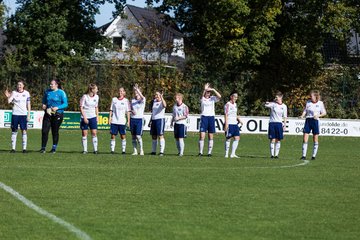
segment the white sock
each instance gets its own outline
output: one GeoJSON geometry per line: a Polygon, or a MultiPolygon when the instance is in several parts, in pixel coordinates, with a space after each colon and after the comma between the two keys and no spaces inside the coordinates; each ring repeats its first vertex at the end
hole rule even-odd
{"type": "Polygon", "coordinates": [[[93,137],[92,136],[92,140],[94,151],[98,151],[98,140],[97,136],[93,137]]]}
{"type": "Polygon", "coordinates": [[[281,145],[281,143],[279,140],[277,143],[276,141],[275,148],[275,156],[278,156],[279,154],[280,149],[281,145]]]}
{"type": "Polygon", "coordinates": [[[236,151],[239,143],[239,140],[234,140],[232,144],[232,151],[231,155],[233,156],[236,155],[236,151]]]}
{"type": "Polygon", "coordinates": [[[203,154],[204,144],[204,140],[199,140],[199,153],[202,154],[203,154]]]}
{"type": "Polygon", "coordinates": [[[126,150],[126,139],[122,139],[122,152],[125,152],[126,150]]]}
{"type": "Polygon", "coordinates": [[[22,144],[23,150],[26,150],[27,148],[27,133],[24,133],[22,136],[22,144]]]}
{"type": "Polygon", "coordinates": [[[135,138],[132,139],[133,151],[135,153],[137,153],[137,139],[135,138]]]}
{"type": "Polygon", "coordinates": [[[115,139],[111,139],[110,143],[111,151],[114,152],[115,150],[116,140],[115,139]]]}
{"type": "Polygon", "coordinates": [[[306,157],[308,144],[306,141],[306,143],[304,142],[302,146],[302,156],[305,157],[306,157]]]}
{"type": "Polygon", "coordinates": [[[88,150],[88,148],[87,137],[82,137],[82,139],[83,151],[87,152],[88,150]]]}
{"type": "Polygon", "coordinates": [[[179,154],[180,152],[180,144],[179,140],[175,140],[177,149],[178,151],[179,154]]]}
{"type": "Polygon", "coordinates": [[[212,152],[214,142],[212,139],[208,141],[208,154],[211,154],[212,152]]]}
{"type": "Polygon", "coordinates": [[[313,149],[313,153],[312,157],[316,157],[318,151],[319,143],[318,142],[314,142],[313,149]]]}
{"type": "Polygon", "coordinates": [[[275,148],[275,143],[274,142],[270,142],[270,150],[271,156],[272,156],[276,155],[274,154],[275,150],[274,152],[275,148]]]}
{"type": "Polygon", "coordinates": [[[136,136],[139,144],[140,152],[143,152],[143,145],[142,136],[140,135],[138,135],[136,136]]]}
{"type": "Polygon", "coordinates": [[[154,140],[153,138],[152,143],[152,153],[156,153],[157,145],[157,139],[154,140]]]}
{"type": "Polygon", "coordinates": [[[11,141],[12,149],[16,149],[16,145],[17,137],[18,132],[12,132],[11,139],[11,141]]]}
{"type": "Polygon", "coordinates": [[[230,139],[226,139],[225,144],[225,156],[228,156],[230,147],[230,142],[231,140],[230,139]]]}
{"type": "Polygon", "coordinates": [[[181,155],[183,155],[185,146],[184,139],[182,138],[180,139],[179,140],[180,154],[181,155]]]}
{"type": "Polygon", "coordinates": [[[160,140],[160,153],[164,153],[165,147],[165,139],[163,138],[161,139],[160,140]]]}

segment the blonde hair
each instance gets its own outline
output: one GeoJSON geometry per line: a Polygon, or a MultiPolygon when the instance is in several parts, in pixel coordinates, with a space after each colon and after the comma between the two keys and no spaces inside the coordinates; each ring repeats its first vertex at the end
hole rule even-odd
{"type": "Polygon", "coordinates": [[[320,91],[316,90],[311,90],[310,93],[310,95],[314,95],[317,101],[320,101],[321,99],[320,91]]]}
{"type": "Polygon", "coordinates": [[[175,97],[180,97],[182,100],[184,97],[185,96],[181,93],[176,93],[175,97]]]}

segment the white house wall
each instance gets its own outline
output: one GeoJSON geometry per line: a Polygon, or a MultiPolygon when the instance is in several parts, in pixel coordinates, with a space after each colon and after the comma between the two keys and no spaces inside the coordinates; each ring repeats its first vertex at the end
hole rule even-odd
{"type": "MultiPolygon", "coordinates": [[[[111,39],[115,37],[122,37],[122,52],[108,52],[106,55],[107,58],[112,58],[125,59],[125,60],[129,58],[125,52],[129,47],[129,43],[136,33],[128,27],[132,26],[141,27],[139,22],[133,15],[130,10],[126,7],[124,10],[127,17],[123,19],[119,16],[114,20],[106,30],[103,35],[111,39]]],[[[173,43],[174,45],[173,51],[170,55],[185,59],[184,44],[184,38],[176,38],[173,43]]],[[[159,54],[156,52],[149,52],[143,50],[140,54],[143,60],[148,61],[157,61],[159,54]]],[[[167,54],[162,54],[164,55],[160,57],[162,61],[168,62],[170,56],[164,56],[167,54]]]]}
{"type": "Polygon", "coordinates": [[[348,50],[348,54],[351,56],[357,55],[356,56],[360,54],[360,37],[359,33],[356,33],[356,32],[352,30],[351,32],[351,36],[349,41],[347,45],[348,50]]]}

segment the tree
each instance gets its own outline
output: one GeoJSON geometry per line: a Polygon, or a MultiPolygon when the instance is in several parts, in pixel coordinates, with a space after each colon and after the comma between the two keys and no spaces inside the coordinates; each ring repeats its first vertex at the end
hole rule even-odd
{"type": "MultiPolygon", "coordinates": [[[[200,57],[202,61],[206,63],[207,69],[211,72],[215,71],[228,72],[238,72],[250,66],[259,64],[260,57],[267,53],[269,49],[268,45],[273,39],[274,28],[278,25],[275,20],[281,9],[281,5],[279,0],[272,1],[258,0],[251,1],[239,0],[229,0],[225,1],[211,0],[164,0],[158,9],[163,12],[174,12],[175,19],[182,30],[187,36],[191,45],[189,50],[200,57]]],[[[148,0],[147,4],[159,3],[159,0],[148,0]]]]}
{"type": "MultiPolygon", "coordinates": [[[[351,1],[306,0],[288,1],[283,1],[283,8],[281,13],[276,20],[280,27],[275,29],[275,40],[271,42],[269,53],[263,56],[261,60],[261,65],[256,69],[258,74],[255,81],[250,85],[253,95],[249,97],[253,99],[262,98],[268,98],[272,97],[272,91],[279,90],[286,92],[290,92],[296,88],[304,89],[303,96],[311,85],[312,81],[323,71],[323,48],[325,40],[331,38],[335,39],[344,47],[346,53],[346,42],[351,30],[354,26],[356,13],[355,0],[351,6],[351,1]]],[[[299,101],[299,99],[294,99],[294,101],[299,101]]]]}
{"type": "Polygon", "coordinates": [[[94,49],[105,40],[95,27],[95,16],[99,11],[99,6],[106,2],[115,3],[117,10],[115,14],[122,11],[123,4],[125,4],[126,0],[54,0],[50,1],[44,0],[17,0],[18,7],[15,13],[6,22],[6,27],[7,43],[16,47],[21,54],[18,56],[23,64],[38,63],[43,63],[57,65],[68,61],[74,57],[74,53],[80,57],[88,57],[92,55],[94,49]]]}

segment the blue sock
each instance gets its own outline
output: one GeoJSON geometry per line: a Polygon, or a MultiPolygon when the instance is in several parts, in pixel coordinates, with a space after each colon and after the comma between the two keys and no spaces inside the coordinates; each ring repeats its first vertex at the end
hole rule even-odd
{"type": "Polygon", "coordinates": [[[52,150],[56,150],[57,146],[58,145],[53,145],[52,148],[52,150]]]}

